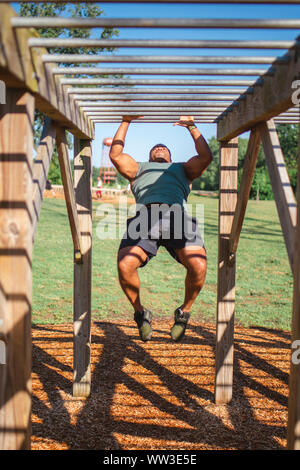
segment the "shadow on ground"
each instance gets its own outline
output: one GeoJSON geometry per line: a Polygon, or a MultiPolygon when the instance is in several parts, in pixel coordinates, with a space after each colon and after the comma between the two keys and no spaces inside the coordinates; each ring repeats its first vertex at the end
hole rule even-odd
{"type": "Polygon", "coordinates": [[[170,325],[164,320],[153,321],[154,333],[152,341],[145,344],[140,341],[134,323],[120,320],[112,322],[97,322],[92,325],[92,390],[89,399],[72,398],[72,353],[73,348],[72,325],[38,325],[33,327],[33,378],[32,449],[95,449],[99,450],[132,449],[147,450],[218,449],[284,449],[286,442],[287,408],[290,338],[288,333],[264,328],[235,328],[234,386],[232,402],[228,405],[214,405],[214,364],[215,334],[214,325],[193,323],[189,327],[186,337],[181,344],[173,344],[169,338],[170,325]]]}

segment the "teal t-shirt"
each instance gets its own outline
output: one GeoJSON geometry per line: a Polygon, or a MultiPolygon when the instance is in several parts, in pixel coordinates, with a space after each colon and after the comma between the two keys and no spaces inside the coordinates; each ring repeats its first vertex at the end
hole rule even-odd
{"type": "Polygon", "coordinates": [[[185,174],[184,168],[182,163],[140,162],[137,175],[132,185],[132,191],[135,197],[137,204],[148,204],[152,203],[179,204],[183,207],[187,200],[190,190],[189,182],[185,174]]]}

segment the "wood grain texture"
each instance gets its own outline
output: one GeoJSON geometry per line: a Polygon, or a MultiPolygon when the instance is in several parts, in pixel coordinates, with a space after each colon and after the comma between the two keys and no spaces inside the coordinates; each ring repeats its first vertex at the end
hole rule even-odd
{"type": "Polygon", "coordinates": [[[297,215],[297,206],[295,197],[290,182],[275,125],[273,119],[258,126],[260,132],[268,170],[281,226],[289,259],[290,265],[293,273],[293,261],[295,238],[295,231],[297,215]]]}
{"type": "Polygon", "coordinates": [[[267,121],[294,106],[292,99],[292,94],[296,90],[292,88],[292,83],[299,77],[300,71],[300,58],[298,49],[294,47],[289,50],[290,61],[285,64],[272,65],[272,73],[263,75],[263,80],[251,86],[252,92],[244,95],[244,99],[238,101],[236,105],[218,122],[217,131],[217,139],[227,141],[253,128],[257,123],[267,121]]]}
{"type": "Polygon", "coordinates": [[[91,287],[92,263],[92,159],[91,142],[82,140],[75,138],[74,147],[74,175],[76,206],[77,208],[82,250],[82,264],[74,264],[74,365],[73,396],[80,397],[86,397],[90,395],[91,381],[91,287]]]}
{"type": "Polygon", "coordinates": [[[249,198],[252,182],[256,166],[257,159],[261,141],[258,129],[252,129],[249,140],[243,167],[243,171],[239,189],[236,208],[230,236],[230,246],[229,251],[234,254],[237,250],[239,240],[245,215],[247,205],[249,198]]]}
{"type": "Polygon", "coordinates": [[[6,364],[0,364],[0,449],[13,450],[30,448],[31,419],[31,315],[32,293],[32,159],[33,137],[34,99],[27,91],[7,89],[6,98],[6,104],[0,106],[0,294],[0,320],[0,336],[6,345],[6,364]]]}
{"type": "Polygon", "coordinates": [[[62,126],[68,128],[74,134],[84,138],[93,138],[94,132],[94,126],[90,119],[80,109],[71,96],[65,93],[62,85],[60,84],[59,77],[55,77],[52,72],[53,65],[49,64],[44,64],[42,60],[42,55],[48,51],[44,48],[32,49],[28,48],[28,39],[31,37],[39,37],[37,33],[34,29],[25,29],[19,28],[15,29],[11,27],[11,18],[18,16],[10,5],[1,3],[0,8],[0,78],[5,82],[7,87],[17,87],[26,88],[35,95],[36,101],[36,106],[40,111],[58,122],[62,126]]]}
{"type": "Polygon", "coordinates": [[[81,247],[81,240],[78,217],[75,198],[74,186],[71,169],[66,134],[65,130],[57,126],[56,133],[56,140],[61,174],[64,190],[65,198],[70,225],[74,248],[74,257],[76,260],[76,255],[80,255],[80,261],[81,259],[82,250],[81,247]]]}
{"type": "Polygon", "coordinates": [[[238,140],[237,138],[225,143],[221,143],[220,154],[220,173],[219,196],[219,232],[218,255],[218,271],[217,304],[216,347],[215,391],[215,402],[218,404],[230,402],[232,397],[233,369],[233,342],[234,320],[235,298],[235,259],[230,260],[230,237],[237,199],[238,169],[238,140]]]}
{"type": "MultiPolygon", "coordinates": [[[[300,363],[297,364],[295,360],[291,360],[289,383],[288,421],[287,438],[287,446],[289,450],[300,450],[300,363]]],[[[299,213],[300,203],[300,158],[298,158],[297,203],[297,223],[295,236],[294,255],[294,278],[293,301],[292,328],[291,340],[292,344],[292,354],[291,359],[293,359],[293,354],[296,353],[300,346],[298,342],[293,348],[293,343],[300,340],[300,217],[299,213]]],[[[299,145],[298,154],[300,150],[300,133],[299,136],[299,145]]],[[[299,360],[299,352],[294,359],[299,360]]]]}

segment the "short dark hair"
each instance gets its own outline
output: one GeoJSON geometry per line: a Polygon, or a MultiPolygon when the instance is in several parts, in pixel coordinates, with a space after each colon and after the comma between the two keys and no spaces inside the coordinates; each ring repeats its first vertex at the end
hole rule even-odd
{"type": "Polygon", "coordinates": [[[168,149],[170,156],[170,160],[171,158],[171,152],[169,148],[164,144],[160,143],[159,143],[155,145],[150,149],[149,155],[149,159],[151,158],[151,154],[154,148],[155,149],[157,147],[163,147],[167,148],[167,151],[168,149]]]}

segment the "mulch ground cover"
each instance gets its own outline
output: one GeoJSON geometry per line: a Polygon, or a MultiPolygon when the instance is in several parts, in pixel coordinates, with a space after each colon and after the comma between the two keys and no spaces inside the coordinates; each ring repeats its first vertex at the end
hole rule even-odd
{"type": "Polygon", "coordinates": [[[143,343],[139,338],[133,321],[113,320],[92,323],[92,387],[90,396],[84,399],[72,397],[73,361],[73,333],[71,324],[55,325],[34,325],[33,330],[33,365],[32,450],[81,449],[108,450],[170,450],[283,449],[286,445],[289,364],[290,358],[290,333],[258,327],[252,328],[235,327],[234,384],[232,402],[227,405],[215,405],[214,400],[214,376],[215,324],[191,322],[184,339],[180,344],[171,342],[169,333],[172,321],[153,320],[154,333],[151,342],[143,343]]]}

